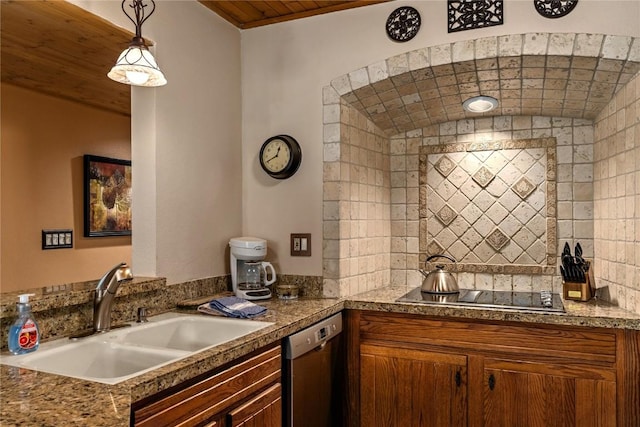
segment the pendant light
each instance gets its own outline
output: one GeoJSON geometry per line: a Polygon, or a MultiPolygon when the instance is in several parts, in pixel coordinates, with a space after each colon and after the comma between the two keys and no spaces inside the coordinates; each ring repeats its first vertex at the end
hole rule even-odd
{"type": "Polygon", "coordinates": [[[149,0],[152,7],[147,15],[146,8],[150,5],[142,0],[133,0],[129,6],[133,11],[133,17],[125,8],[125,4],[126,0],[123,0],[121,6],[124,13],[135,25],[136,33],[128,47],[120,55],[115,65],[107,75],[111,79],[121,83],[137,86],[151,87],[164,86],[167,82],[165,76],[160,70],[153,56],[147,47],[141,33],[142,24],[152,15],[155,10],[155,4],[154,0],[149,0]]]}

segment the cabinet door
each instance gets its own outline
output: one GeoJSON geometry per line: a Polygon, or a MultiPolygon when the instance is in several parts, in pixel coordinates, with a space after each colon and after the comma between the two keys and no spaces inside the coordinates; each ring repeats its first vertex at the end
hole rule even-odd
{"type": "Polygon", "coordinates": [[[466,356],[376,345],[363,344],[360,348],[360,388],[361,403],[360,408],[360,426],[421,426],[438,427],[465,426],[467,417],[466,399],[467,379],[466,356]]]}
{"type": "Polygon", "coordinates": [[[277,383],[257,396],[228,413],[228,427],[280,427],[282,424],[282,395],[281,384],[277,383]]]}
{"type": "Polygon", "coordinates": [[[614,380],[606,378],[609,374],[600,375],[588,371],[581,374],[579,370],[558,366],[496,361],[485,361],[483,392],[484,425],[494,427],[516,427],[520,426],[535,427],[541,426],[612,427],[616,426],[616,386],[614,380]]]}

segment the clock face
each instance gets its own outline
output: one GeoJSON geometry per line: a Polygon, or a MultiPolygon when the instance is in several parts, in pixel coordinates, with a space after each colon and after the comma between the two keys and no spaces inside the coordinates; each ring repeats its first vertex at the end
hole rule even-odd
{"type": "Polygon", "coordinates": [[[405,42],[412,39],[418,32],[420,27],[421,21],[420,15],[416,9],[412,7],[405,6],[395,9],[389,16],[386,23],[386,30],[389,37],[393,40],[400,42],[405,42]]]}
{"type": "Polygon", "coordinates": [[[289,162],[291,157],[291,152],[289,146],[281,139],[276,138],[270,141],[264,148],[262,154],[261,161],[268,171],[276,173],[281,172],[285,169],[289,162]]]}
{"type": "Polygon", "coordinates": [[[279,135],[270,138],[263,143],[259,156],[260,163],[264,171],[273,178],[280,179],[285,179],[291,177],[298,169],[301,163],[302,155],[301,149],[297,141],[293,137],[286,135],[279,135]]]}

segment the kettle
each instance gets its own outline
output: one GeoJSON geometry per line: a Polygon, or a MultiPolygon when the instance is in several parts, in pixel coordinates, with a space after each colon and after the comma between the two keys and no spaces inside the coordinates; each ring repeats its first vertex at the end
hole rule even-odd
{"type": "MultiPolygon", "coordinates": [[[[447,294],[452,294],[460,292],[457,281],[453,275],[445,270],[443,264],[435,265],[436,269],[428,273],[423,270],[417,270],[426,277],[422,281],[421,291],[426,293],[447,294]]],[[[425,265],[431,260],[437,258],[445,258],[455,263],[455,259],[446,255],[437,254],[428,257],[425,261],[425,265]]]]}

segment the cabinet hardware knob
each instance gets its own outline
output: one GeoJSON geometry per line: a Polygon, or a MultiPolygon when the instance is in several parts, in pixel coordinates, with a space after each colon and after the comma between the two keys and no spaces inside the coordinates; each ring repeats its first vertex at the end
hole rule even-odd
{"type": "Polygon", "coordinates": [[[494,390],[495,386],[495,382],[496,382],[494,374],[492,374],[489,376],[488,383],[490,390],[494,390]]]}

